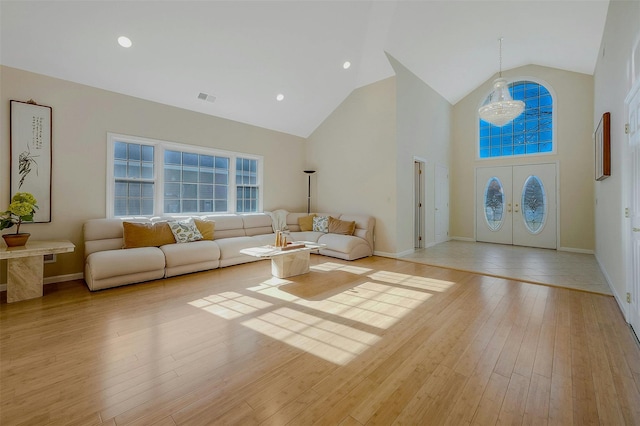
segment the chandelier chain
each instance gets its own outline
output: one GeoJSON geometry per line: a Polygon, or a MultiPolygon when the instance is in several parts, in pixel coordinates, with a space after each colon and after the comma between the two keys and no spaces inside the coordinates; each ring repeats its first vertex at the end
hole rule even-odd
{"type": "Polygon", "coordinates": [[[499,40],[499,77],[502,78],[502,44],[503,38],[501,37],[497,40],[499,40]]]}

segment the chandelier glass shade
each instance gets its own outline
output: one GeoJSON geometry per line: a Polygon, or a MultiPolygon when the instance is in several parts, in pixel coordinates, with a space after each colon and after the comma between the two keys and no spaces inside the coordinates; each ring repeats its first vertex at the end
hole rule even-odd
{"type": "Polygon", "coordinates": [[[481,119],[496,126],[503,126],[517,117],[524,111],[525,102],[513,100],[510,94],[507,81],[502,76],[502,38],[500,38],[500,68],[499,77],[493,83],[493,90],[483,105],[479,109],[479,115],[481,119]]]}
{"type": "Polygon", "coordinates": [[[513,100],[509,92],[508,82],[502,78],[494,80],[493,90],[487,99],[486,103],[480,107],[479,112],[480,118],[496,126],[502,126],[511,121],[522,113],[525,107],[525,102],[513,100]]]}

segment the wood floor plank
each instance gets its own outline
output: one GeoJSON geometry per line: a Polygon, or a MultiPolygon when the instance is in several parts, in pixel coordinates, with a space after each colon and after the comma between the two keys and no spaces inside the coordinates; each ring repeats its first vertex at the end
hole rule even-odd
{"type": "Polygon", "coordinates": [[[259,424],[266,426],[276,426],[288,424],[294,418],[319,399],[320,395],[312,389],[310,389],[288,403],[259,424]]]}
{"type": "Polygon", "coordinates": [[[573,393],[573,379],[569,376],[564,376],[560,374],[554,374],[551,379],[550,405],[549,408],[549,425],[556,425],[561,426],[563,425],[574,424],[573,393]]]}
{"type": "Polygon", "coordinates": [[[594,299],[591,297],[585,297],[581,299],[587,342],[589,349],[590,364],[592,367],[592,375],[594,383],[598,413],[601,423],[608,424],[622,424],[625,422],[613,377],[611,367],[607,355],[607,349],[605,348],[606,340],[602,334],[601,328],[597,321],[595,310],[593,306],[594,299]]]}
{"type": "MultiPolygon", "coordinates": [[[[461,393],[455,404],[451,407],[448,418],[445,420],[445,424],[455,425],[460,424],[468,424],[474,421],[481,403],[484,399],[481,417],[479,421],[485,421],[487,406],[488,402],[485,395],[491,400],[495,397],[494,393],[496,384],[502,383],[497,376],[491,381],[494,374],[494,369],[512,327],[511,322],[519,305],[511,305],[512,299],[502,299],[510,309],[501,310],[497,309],[492,315],[494,319],[493,325],[484,327],[486,332],[490,330],[493,334],[487,344],[483,345],[477,361],[474,365],[469,378],[462,388],[461,393]],[[499,319],[499,323],[494,322],[499,319]]],[[[509,380],[505,377],[505,384],[509,380]]]]}
{"type": "Polygon", "coordinates": [[[497,373],[492,373],[487,386],[484,391],[474,415],[472,422],[473,425],[492,425],[497,423],[498,418],[509,383],[509,379],[497,373]]]}
{"type": "Polygon", "coordinates": [[[529,378],[514,373],[511,376],[498,417],[498,424],[522,424],[526,406],[530,384],[529,378]]]}
{"type": "MultiPolygon", "coordinates": [[[[629,361],[626,356],[623,340],[619,338],[618,333],[626,334],[624,329],[619,329],[615,325],[615,320],[619,316],[617,311],[611,311],[610,304],[593,303],[593,306],[596,312],[601,331],[601,335],[607,349],[606,353],[614,382],[615,389],[625,389],[621,392],[618,392],[618,399],[626,424],[640,424],[640,404],[634,403],[640,399],[640,388],[634,379],[633,368],[640,364],[640,359],[630,361],[634,365],[629,365],[629,361]],[[620,362],[623,360],[627,362],[620,362]]],[[[629,353],[633,355],[633,350],[629,353]]]]}
{"type": "Polygon", "coordinates": [[[530,381],[524,415],[522,421],[522,425],[543,425],[548,423],[550,405],[551,383],[551,379],[542,375],[537,374],[533,374],[530,381]]]}
{"type": "Polygon", "coordinates": [[[640,351],[612,297],[526,283],[385,258],[373,257],[351,262],[312,255],[312,273],[285,280],[273,280],[268,262],[259,262],[91,293],[81,280],[47,286],[44,298],[11,304],[0,303],[0,425],[149,425],[240,424],[290,425],[327,424],[434,424],[451,425],[512,423],[527,424],[640,424],[640,351]]]}
{"type": "Polygon", "coordinates": [[[589,349],[586,343],[588,338],[586,334],[584,319],[581,303],[581,295],[567,294],[570,317],[571,363],[571,372],[573,391],[573,420],[580,424],[594,424],[598,417],[597,410],[597,403],[593,377],[593,371],[589,354],[589,349]]]}

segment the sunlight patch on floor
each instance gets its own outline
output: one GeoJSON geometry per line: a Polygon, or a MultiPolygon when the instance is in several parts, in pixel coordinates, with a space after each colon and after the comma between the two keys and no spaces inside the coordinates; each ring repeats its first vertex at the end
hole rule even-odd
{"type": "Polygon", "coordinates": [[[362,353],[382,337],[329,320],[288,308],[280,308],[275,310],[244,321],[241,324],[263,334],[276,339],[331,362],[344,365],[362,353]]]}
{"type": "MultiPolygon", "coordinates": [[[[327,262],[311,267],[316,273],[341,271],[357,275],[369,280],[358,279],[353,285],[335,288],[337,294],[326,293],[310,298],[300,297],[282,287],[296,282],[273,277],[243,290],[253,293],[255,297],[239,292],[226,292],[215,294],[190,302],[190,305],[228,320],[239,320],[242,325],[271,338],[281,341],[333,363],[345,365],[380,340],[384,332],[436,293],[445,291],[452,286],[453,282],[418,276],[327,262]]],[[[326,280],[332,280],[329,273],[326,280]]]]}
{"type": "Polygon", "coordinates": [[[234,292],[223,293],[212,295],[188,303],[192,306],[202,309],[225,319],[232,319],[239,318],[243,316],[257,311],[261,309],[265,309],[274,305],[263,300],[254,298],[234,292]]]}

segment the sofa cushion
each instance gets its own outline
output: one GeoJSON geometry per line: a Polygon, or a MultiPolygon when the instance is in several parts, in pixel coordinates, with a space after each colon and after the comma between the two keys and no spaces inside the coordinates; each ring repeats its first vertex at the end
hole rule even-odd
{"type": "Polygon", "coordinates": [[[86,221],[83,227],[84,239],[86,241],[109,239],[122,238],[123,234],[123,222],[119,219],[106,219],[103,218],[99,219],[91,219],[86,221]]]}
{"type": "Polygon", "coordinates": [[[215,233],[215,240],[228,238],[235,237],[246,236],[244,228],[244,223],[242,217],[238,215],[219,215],[215,217],[216,226],[215,233]]]}
{"type": "Polygon", "coordinates": [[[215,225],[215,221],[211,220],[205,220],[194,218],[195,223],[202,236],[202,240],[214,240],[215,225]]]}
{"type": "Polygon", "coordinates": [[[256,244],[256,239],[252,237],[241,237],[218,239],[216,241],[220,249],[220,258],[225,259],[235,257],[244,257],[248,255],[240,254],[240,250],[253,247],[259,246],[259,244],[256,244]]]}
{"type": "Polygon", "coordinates": [[[270,215],[261,213],[256,214],[244,214],[240,217],[242,217],[244,230],[247,236],[260,235],[271,233],[273,232],[272,219],[270,215]]]}
{"type": "Polygon", "coordinates": [[[311,215],[300,217],[298,219],[298,224],[300,228],[300,231],[304,232],[309,231],[313,231],[313,220],[316,215],[315,214],[311,214],[311,215]]]}
{"type": "Polygon", "coordinates": [[[345,221],[338,219],[336,219],[330,216],[328,224],[328,233],[347,235],[353,235],[355,231],[356,225],[356,221],[345,221]]]}
{"type": "Polygon", "coordinates": [[[240,250],[247,248],[256,247],[261,245],[258,239],[252,236],[218,239],[215,242],[220,246],[220,257],[219,266],[223,267],[250,262],[261,260],[259,258],[240,253],[240,250]]]}
{"type": "Polygon", "coordinates": [[[87,257],[86,264],[93,279],[98,280],[113,277],[153,271],[164,271],[165,263],[165,257],[162,251],[156,247],[143,247],[124,250],[110,250],[93,253],[87,257]]]}
{"type": "Polygon", "coordinates": [[[156,247],[167,244],[172,244],[176,242],[173,234],[167,222],[147,223],[126,222],[126,221],[122,223],[123,231],[123,248],[156,247]]]}
{"type": "Polygon", "coordinates": [[[291,241],[296,242],[296,241],[317,243],[319,238],[325,234],[321,232],[305,231],[307,232],[290,232],[289,234],[291,241]]]}
{"type": "Polygon", "coordinates": [[[173,222],[169,222],[169,226],[174,236],[177,243],[184,243],[197,241],[202,240],[202,235],[198,229],[195,223],[191,218],[186,220],[173,222]]]}
{"type": "Polygon", "coordinates": [[[356,246],[363,245],[368,246],[367,242],[361,238],[353,236],[334,234],[327,233],[320,236],[318,243],[326,245],[328,249],[338,252],[347,253],[352,252],[356,246]]]}
{"type": "Polygon", "coordinates": [[[274,245],[275,243],[276,234],[274,233],[270,233],[272,234],[268,234],[254,235],[250,238],[254,239],[255,243],[253,247],[257,247],[267,245],[274,245]]]}
{"type": "Polygon", "coordinates": [[[212,241],[204,240],[194,242],[187,244],[172,244],[159,247],[165,255],[167,268],[209,261],[217,261],[220,256],[220,250],[218,244],[212,241]]]}
{"type": "Polygon", "coordinates": [[[316,216],[312,218],[313,222],[313,229],[311,229],[315,232],[324,232],[324,233],[328,232],[328,223],[329,217],[327,216],[316,216]]]}

